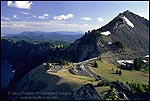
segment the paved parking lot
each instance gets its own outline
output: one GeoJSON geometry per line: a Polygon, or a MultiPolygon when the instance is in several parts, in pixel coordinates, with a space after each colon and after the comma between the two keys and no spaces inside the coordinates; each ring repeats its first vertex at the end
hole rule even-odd
{"type": "Polygon", "coordinates": [[[78,67],[79,66],[76,66],[71,68],[70,67],[69,72],[76,75],[85,76],[92,77],[92,75],[87,72],[83,67],[83,69],[78,67]]]}
{"type": "MultiPolygon", "coordinates": [[[[95,72],[91,70],[93,68],[90,67],[90,63],[91,63],[96,60],[94,57],[93,59],[85,60],[87,61],[79,62],[74,64],[74,67],[70,67],[68,70],[69,72],[75,75],[84,76],[92,77],[97,78],[97,74],[95,72]]],[[[62,69],[63,67],[58,64],[55,64],[51,67],[50,68],[48,71],[48,72],[52,72],[56,73],[62,69]]]]}

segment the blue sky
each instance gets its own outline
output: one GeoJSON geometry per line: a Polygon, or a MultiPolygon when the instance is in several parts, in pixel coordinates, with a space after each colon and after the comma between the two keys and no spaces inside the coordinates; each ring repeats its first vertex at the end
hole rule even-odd
{"type": "Polygon", "coordinates": [[[69,1],[28,1],[24,2],[20,1],[21,2],[7,1],[2,1],[1,4],[1,22],[2,20],[1,27],[1,33],[5,33],[9,34],[14,33],[19,33],[25,31],[44,31],[48,32],[55,31],[75,31],[79,30],[86,31],[99,28],[104,25],[106,24],[120,13],[124,12],[124,11],[128,10],[139,15],[148,19],[149,19],[149,2],[147,1],[104,1],[69,1]]]}

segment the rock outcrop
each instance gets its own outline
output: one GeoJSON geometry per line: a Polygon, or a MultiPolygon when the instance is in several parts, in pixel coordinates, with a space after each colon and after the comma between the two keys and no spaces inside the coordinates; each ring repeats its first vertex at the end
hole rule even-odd
{"type": "Polygon", "coordinates": [[[92,84],[87,84],[85,85],[84,85],[78,90],[74,92],[74,99],[77,100],[101,100],[101,98],[98,94],[96,90],[92,84]]]}

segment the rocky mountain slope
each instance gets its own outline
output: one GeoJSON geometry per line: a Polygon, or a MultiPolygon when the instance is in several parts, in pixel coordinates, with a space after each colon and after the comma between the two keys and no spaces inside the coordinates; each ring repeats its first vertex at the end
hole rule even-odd
{"type": "Polygon", "coordinates": [[[130,53],[135,52],[135,53],[143,51],[148,53],[149,49],[149,21],[144,18],[137,15],[127,10],[126,12],[121,13],[106,25],[100,28],[95,30],[89,31],[82,37],[81,38],[76,40],[73,44],[71,44],[68,50],[71,60],[76,61],[80,61],[84,60],[101,55],[104,53],[110,52],[113,54],[122,52],[126,53],[130,53]]]}

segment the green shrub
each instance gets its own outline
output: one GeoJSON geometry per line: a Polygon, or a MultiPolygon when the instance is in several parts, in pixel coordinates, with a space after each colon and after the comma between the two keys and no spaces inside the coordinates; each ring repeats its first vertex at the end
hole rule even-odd
{"type": "Polygon", "coordinates": [[[98,65],[96,61],[95,61],[93,65],[93,67],[99,68],[98,67],[98,65]]]}
{"type": "Polygon", "coordinates": [[[103,79],[102,82],[104,86],[109,86],[110,84],[109,80],[105,79],[103,79]]]}
{"type": "Polygon", "coordinates": [[[119,73],[117,69],[116,72],[117,75],[119,73]]]}
{"type": "Polygon", "coordinates": [[[122,75],[122,71],[120,70],[118,74],[121,75],[122,75]]]}
{"type": "Polygon", "coordinates": [[[65,60],[61,59],[59,61],[59,65],[63,66],[67,64],[67,62],[65,60]]]}
{"type": "Polygon", "coordinates": [[[105,95],[104,100],[120,100],[120,99],[117,93],[116,89],[112,88],[114,89],[112,89],[105,95]]]}
{"type": "Polygon", "coordinates": [[[149,95],[149,84],[144,84],[136,82],[131,81],[133,82],[128,82],[129,87],[130,85],[130,89],[133,93],[137,93],[145,95],[149,95]]]}

